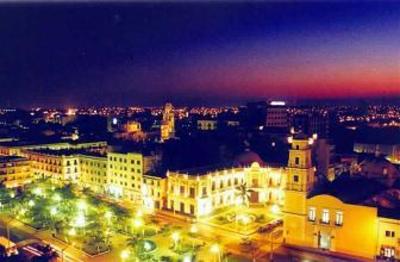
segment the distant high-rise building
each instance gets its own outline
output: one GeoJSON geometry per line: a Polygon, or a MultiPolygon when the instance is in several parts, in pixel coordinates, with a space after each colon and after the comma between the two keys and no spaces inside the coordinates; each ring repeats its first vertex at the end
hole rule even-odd
{"type": "Polygon", "coordinates": [[[289,126],[289,120],[288,109],[285,102],[283,101],[270,101],[267,107],[266,116],[266,127],[283,128],[288,128],[289,126]]]}
{"type": "Polygon", "coordinates": [[[165,107],[164,107],[162,120],[160,128],[161,138],[164,141],[169,139],[173,137],[175,133],[175,119],[174,114],[173,107],[171,103],[166,103],[165,107]]]}

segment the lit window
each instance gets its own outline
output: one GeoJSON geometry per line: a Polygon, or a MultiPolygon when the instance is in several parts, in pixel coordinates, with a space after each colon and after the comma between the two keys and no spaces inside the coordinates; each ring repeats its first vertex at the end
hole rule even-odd
{"type": "Polygon", "coordinates": [[[383,256],[387,258],[393,258],[395,255],[395,248],[391,247],[384,247],[383,250],[383,256]]]}
{"type": "Polygon", "coordinates": [[[322,217],[321,222],[327,224],[328,224],[330,219],[329,216],[329,210],[327,209],[323,209],[322,213],[322,217]]]}
{"type": "Polygon", "coordinates": [[[335,224],[340,226],[343,225],[343,212],[341,211],[337,211],[336,213],[336,217],[335,224]]]}
{"type": "Polygon", "coordinates": [[[309,221],[315,221],[316,217],[316,209],[315,207],[311,207],[309,208],[308,217],[309,221]]]}

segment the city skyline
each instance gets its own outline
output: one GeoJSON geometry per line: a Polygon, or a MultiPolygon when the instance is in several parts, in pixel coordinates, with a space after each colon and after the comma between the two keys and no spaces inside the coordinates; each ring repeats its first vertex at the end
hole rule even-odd
{"type": "Polygon", "coordinates": [[[326,100],[387,98],[396,99],[400,93],[400,3],[391,2],[343,3],[276,3],[244,2],[226,3],[113,3],[1,4],[0,9],[0,32],[4,39],[0,53],[3,58],[1,64],[0,82],[3,92],[0,103],[6,106],[34,106],[151,105],[161,104],[168,100],[178,104],[194,105],[241,104],[249,100],[261,100],[267,98],[297,100],[326,100]]]}

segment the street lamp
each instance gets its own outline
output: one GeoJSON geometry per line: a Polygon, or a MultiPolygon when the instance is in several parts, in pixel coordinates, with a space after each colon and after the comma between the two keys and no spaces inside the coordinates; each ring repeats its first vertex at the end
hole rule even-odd
{"type": "Polygon", "coordinates": [[[210,251],[218,256],[218,262],[221,262],[221,251],[219,245],[215,243],[215,244],[212,245],[210,249],[210,251]]]}
{"type": "Polygon", "coordinates": [[[76,234],[76,230],[73,228],[72,228],[68,231],[68,235],[73,236],[77,235],[76,234]]]}
{"type": "MultiPolygon", "coordinates": [[[[198,229],[196,225],[193,224],[190,229],[190,233],[192,234],[192,237],[196,235],[198,233],[198,229]]],[[[193,251],[195,246],[194,242],[195,242],[193,237],[192,240],[192,245],[193,251]]]]}
{"type": "Polygon", "coordinates": [[[172,240],[173,238],[174,244],[174,248],[177,249],[178,243],[180,239],[180,235],[179,232],[173,232],[171,236],[172,240]]]}
{"type": "MultiPolygon", "coordinates": [[[[134,218],[133,225],[136,229],[137,229],[143,226],[143,221],[140,219],[136,218],[135,220],[134,218]]],[[[144,227],[143,229],[142,235],[144,238],[144,227]]]]}
{"type": "Polygon", "coordinates": [[[60,195],[56,193],[56,194],[53,195],[53,200],[57,202],[61,201],[62,199],[60,195]]]}
{"type": "Polygon", "coordinates": [[[57,208],[56,207],[52,207],[50,210],[50,214],[51,216],[55,216],[57,213],[57,208]]]}
{"type": "Polygon", "coordinates": [[[120,256],[122,260],[123,261],[124,261],[128,258],[129,258],[130,253],[129,250],[126,249],[122,251],[120,255],[120,256]]]}
{"type": "Polygon", "coordinates": [[[104,215],[104,216],[107,220],[107,221],[110,225],[111,221],[112,217],[113,217],[113,213],[111,211],[107,211],[104,215]]]}
{"type": "Polygon", "coordinates": [[[78,209],[82,211],[86,211],[87,207],[87,205],[85,201],[83,200],[79,200],[79,202],[77,204],[78,209]]]}
{"type": "Polygon", "coordinates": [[[276,204],[274,204],[271,208],[271,212],[274,214],[276,214],[280,213],[280,207],[276,204]]]}
{"type": "Polygon", "coordinates": [[[29,200],[28,204],[31,208],[32,207],[36,204],[35,203],[33,200],[29,200]]]}

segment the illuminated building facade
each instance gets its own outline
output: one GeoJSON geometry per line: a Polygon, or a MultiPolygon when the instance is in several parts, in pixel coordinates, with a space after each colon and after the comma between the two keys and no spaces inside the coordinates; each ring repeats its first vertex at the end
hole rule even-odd
{"type": "Polygon", "coordinates": [[[303,246],[343,253],[355,256],[373,259],[377,256],[384,258],[398,259],[400,254],[399,238],[400,230],[400,216],[392,209],[386,209],[369,204],[366,200],[360,201],[358,192],[351,192],[352,188],[347,188],[342,191],[346,194],[334,196],[329,193],[314,191],[314,170],[311,160],[311,147],[306,140],[293,139],[288,162],[287,182],[285,186],[285,197],[283,211],[285,244],[303,246]]]}
{"type": "Polygon", "coordinates": [[[164,141],[174,137],[175,131],[175,118],[172,104],[171,103],[167,103],[164,108],[160,128],[160,136],[162,141],[164,141]]]}
{"type": "Polygon", "coordinates": [[[117,198],[122,198],[127,199],[132,201],[136,201],[141,200],[141,189],[143,174],[143,155],[138,153],[126,153],[111,152],[107,154],[108,161],[107,162],[107,175],[108,173],[107,188],[108,192],[113,196],[117,198]]]}
{"type": "Polygon", "coordinates": [[[80,173],[80,180],[79,184],[84,187],[88,188],[95,193],[104,194],[107,190],[108,181],[107,168],[107,157],[104,155],[89,154],[87,153],[85,154],[79,155],[80,173]]]}
{"type": "Polygon", "coordinates": [[[59,150],[41,149],[36,150],[25,150],[24,153],[32,162],[32,171],[33,175],[37,178],[50,178],[53,182],[57,183],[78,182],[80,173],[79,161],[79,157],[74,151],[66,150],[59,150]]]}
{"type": "Polygon", "coordinates": [[[202,120],[197,120],[197,129],[200,130],[206,131],[209,130],[216,130],[218,127],[218,122],[217,120],[205,119],[200,119],[202,120]]]}
{"type": "Polygon", "coordinates": [[[251,164],[243,167],[217,169],[213,170],[192,170],[173,172],[167,174],[168,180],[167,209],[176,213],[176,212],[194,217],[198,217],[206,215],[217,209],[232,206],[244,203],[237,203],[244,200],[238,197],[238,187],[244,186],[246,191],[250,194],[249,204],[283,204],[282,179],[282,175],[285,171],[281,168],[274,168],[261,166],[256,161],[251,164]]]}
{"type": "Polygon", "coordinates": [[[10,188],[22,186],[31,182],[33,178],[31,172],[30,161],[27,159],[22,157],[8,156],[2,156],[0,159],[0,180],[6,187],[10,188]]]}
{"type": "Polygon", "coordinates": [[[289,118],[288,109],[285,102],[281,101],[271,101],[267,107],[266,116],[266,127],[281,128],[288,128],[289,126],[289,118]]]}

